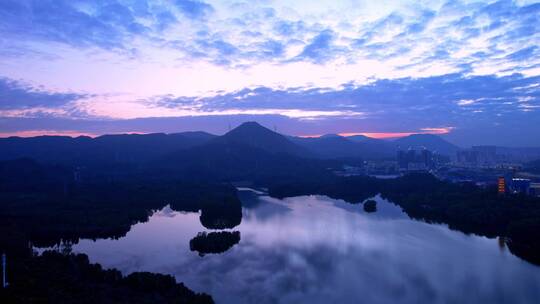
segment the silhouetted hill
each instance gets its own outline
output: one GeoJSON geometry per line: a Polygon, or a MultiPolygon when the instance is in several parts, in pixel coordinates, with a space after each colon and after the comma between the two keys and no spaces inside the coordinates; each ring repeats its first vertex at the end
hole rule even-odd
{"type": "Polygon", "coordinates": [[[180,178],[223,180],[229,181],[234,180],[262,180],[268,178],[275,178],[295,176],[302,176],[311,174],[318,175],[326,173],[324,164],[316,160],[304,158],[287,153],[273,153],[255,146],[239,142],[218,138],[206,144],[175,152],[157,161],[153,162],[151,166],[153,170],[158,170],[160,174],[173,175],[180,178]]]}
{"type": "Polygon", "coordinates": [[[363,135],[353,135],[351,136],[347,136],[346,138],[352,141],[357,142],[364,142],[370,140],[374,140],[373,138],[363,135]]]}
{"type": "Polygon", "coordinates": [[[106,135],[95,138],[86,137],[46,136],[41,136],[29,138],[12,137],[8,138],[0,138],[0,160],[7,160],[27,157],[38,161],[76,165],[92,165],[97,163],[126,162],[141,162],[148,161],[175,151],[192,147],[209,141],[216,136],[202,132],[186,132],[188,133],[165,134],[161,133],[147,134],[132,134],[106,135]]]}
{"type": "Polygon", "coordinates": [[[151,163],[149,168],[156,174],[172,175],[178,178],[188,177],[194,179],[214,179],[227,181],[242,180],[263,180],[273,178],[277,179],[282,178],[313,176],[323,176],[329,173],[327,169],[328,162],[315,159],[314,155],[311,151],[293,142],[288,138],[264,127],[255,122],[246,122],[222,136],[217,137],[202,145],[168,154],[167,156],[151,163]]]}
{"type": "Polygon", "coordinates": [[[292,142],[284,136],[262,126],[256,122],[246,122],[222,136],[214,138],[213,142],[222,144],[226,143],[231,144],[238,144],[252,147],[263,150],[270,153],[280,153],[294,155],[303,155],[310,154],[306,150],[292,142]]]}
{"type": "Polygon", "coordinates": [[[420,147],[424,147],[429,150],[437,152],[441,154],[450,156],[454,156],[456,152],[461,148],[448,142],[436,135],[428,134],[414,134],[395,140],[393,143],[401,149],[415,148],[420,147]]]}
{"type": "Polygon", "coordinates": [[[38,189],[50,191],[62,191],[66,182],[73,179],[73,171],[65,167],[40,164],[31,159],[25,158],[5,161],[0,161],[0,192],[17,190],[18,191],[33,191],[38,189]]]}
{"type": "MultiPolygon", "coordinates": [[[[457,147],[434,135],[413,135],[390,142],[360,135],[348,137],[343,137],[336,134],[329,134],[316,138],[287,137],[266,128],[255,122],[246,122],[222,136],[217,136],[202,132],[190,132],[171,134],[156,133],[152,134],[134,134],[106,135],[95,138],[86,137],[44,136],[29,138],[0,138],[0,160],[8,160],[20,158],[30,158],[42,163],[56,163],[78,167],[98,167],[112,172],[116,170],[114,166],[128,166],[134,168],[146,163],[159,167],[156,163],[165,159],[176,160],[177,166],[186,167],[182,162],[194,161],[190,165],[193,169],[196,163],[204,167],[209,163],[217,166],[221,164],[230,170],[235,166],[238,171],[241,166],[252,166],[251,170],[258,168],[272,166],[273,163],[294,163],[289,157],[308,159],[312,162],[316,159],[342,159],[346,158],[367,159],[394,158],[397,145],[404,149],[423,146],[446,155],[454,155],[457,147]]],[[[282,166],[283,171],[288,169],[282,166]]],[[[246,173],[245,167],[242,172],[246,173]]]]}
{"type": "Polygon", "coordinates": [[[336,134],[326,134],[319,137],[320,138],[334,138],[341,137],[340,135],[336,134]]]}
{"type": "Polygon", "coordinates": [[[348,138],[337,135],[331,136],[323,136],[315,138],[304,138],[296,137],[291,140],[297,144],[311,151],[318,157],[327,159],[338,158],[352,158],[375,159],[379,159],[389,157],[393,157],[395,154],[395,150],[392,145],[386,142],[379,140],[367,138],[362,142],[353,141],[348,138]]]}

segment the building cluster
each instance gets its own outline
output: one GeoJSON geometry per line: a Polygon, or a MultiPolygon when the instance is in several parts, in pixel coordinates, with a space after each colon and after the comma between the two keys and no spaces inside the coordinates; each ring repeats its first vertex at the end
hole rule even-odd
{"type": "Polygon", "coordinates": [[[383,175],[394,175],[398,174],[397,162],[394,160],[380,160],[378,161],[366,161],[364,165],[365,169],[365,173],[368,175],[376,175],[374,176],[383,175]]]}
{"type": "Polygon", "coordinates": [[[470,149],[462,150],[457,152],[457,162],[460,164],[472,167],[483,166],[491,166],[495,164],[499,161],[499,157],[497,154],[497,150],[496,146],[474,146],[470,149]]]}
{"type": "Polygon", "coordinates": [[[472,183],[484,188],[496,186],[498,193],[536,196],[540,197],[540,178],[527,172],[522,172],[522,163],[510,163],[511,157],[504,150],[499,152],[496,146],[474,146],[470,149],[458,151],[455,158],[451,160],[449,156],[436,153],[424,147],[410,148],[406,150],[398,149],[395,160],[385,159],[364,161],[362,164],[346,165],[339,170],[335,171],[335,174],[343,176],[365,175],[374,176],[378,178],[394,178],[411,172],[428,172],[442,180],[458,183],[472,183]]]}
{"type": "Polygon", "coordinates": [[[501,194],[519,194],[533,196],[540,196],[540,183],[533,183],[530,179],[522,178],[515,178],[508,176],[500,176],[497,183],[498,193],[501,194]]]}
{"type": "Polygon", "coordinates": [[[455,164],[457,167],[489,169],[493,169],[497,168],[502,169],[520,169],[521,165],[515,162],[515,158],[517,158],[504,153],[500,153],[496,146],[474,146],[471,148],[457,151],[455,164]]]}
{"type": "Polygon", "coordinates": [[[425,148],[416,149],[410,148],[407,151],[399,150],[397,153],[397,158],[398,168],[400,172],[428,171],[434,169],[436,164],[434,153],[429,150],[425,148]]]}

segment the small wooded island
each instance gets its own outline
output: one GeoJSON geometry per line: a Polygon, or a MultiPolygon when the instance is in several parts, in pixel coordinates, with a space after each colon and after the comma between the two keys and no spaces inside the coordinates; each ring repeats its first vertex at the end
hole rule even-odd
{"type": "Polygon", "coordinates": [[[365,212],[372,213],[377,211],[377,202],[374,200],[368,200],[363,203],[363,208],[365,212]]]}

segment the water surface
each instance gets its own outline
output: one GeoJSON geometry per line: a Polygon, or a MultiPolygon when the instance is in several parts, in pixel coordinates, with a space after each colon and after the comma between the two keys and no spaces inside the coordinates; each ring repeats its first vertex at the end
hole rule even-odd
{"type": "Polygon", "coordinates": [[[137,271],[146,271],[170,274],[193,290],[211,294],[217,303],[509,303],[540,303],[540,268],[527,263],[512,255],[495,239],[466,235],[441,225],[434,225],[412,220],[397,207],[377,197],[379,211],[370,214],[364,213],[361,204],[355,205],[323,196],[305,196],[278,200],[243,189],[240,196],[244,204],[242,223],[229,231],[240,231],[241,240],[224,253],[200,255],[190,249],[190,240],[200,232],[207,231],[200,223],[198,213],[175,212],[168,207],[154,213],[147,222],[134,225],[125,237],[118,239],[82,240],[71,248],[75,252],[86,253],[92,262],[96,262],[107,268],[117,268],[126,274],[137,271]]]}

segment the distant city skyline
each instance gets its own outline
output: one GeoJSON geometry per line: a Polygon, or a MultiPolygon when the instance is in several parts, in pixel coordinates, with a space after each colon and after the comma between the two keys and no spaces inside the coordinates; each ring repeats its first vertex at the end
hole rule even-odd
{"type": "Polygon", "coordinates": [[[200,131],[221,134],[244,121],[256,121],[281,133],[300,136],[317,136],[325,134],[362,134],[377,138],[399,137],[418,133],[437,134],[458,145],[540,146],[540,3],[536,1],[302,1],[104,0],[100,1],[34,0],[3,0],[0,4],[0,136],[71,135],[98,135],[114,133],[138,133],[200,131]]]}

